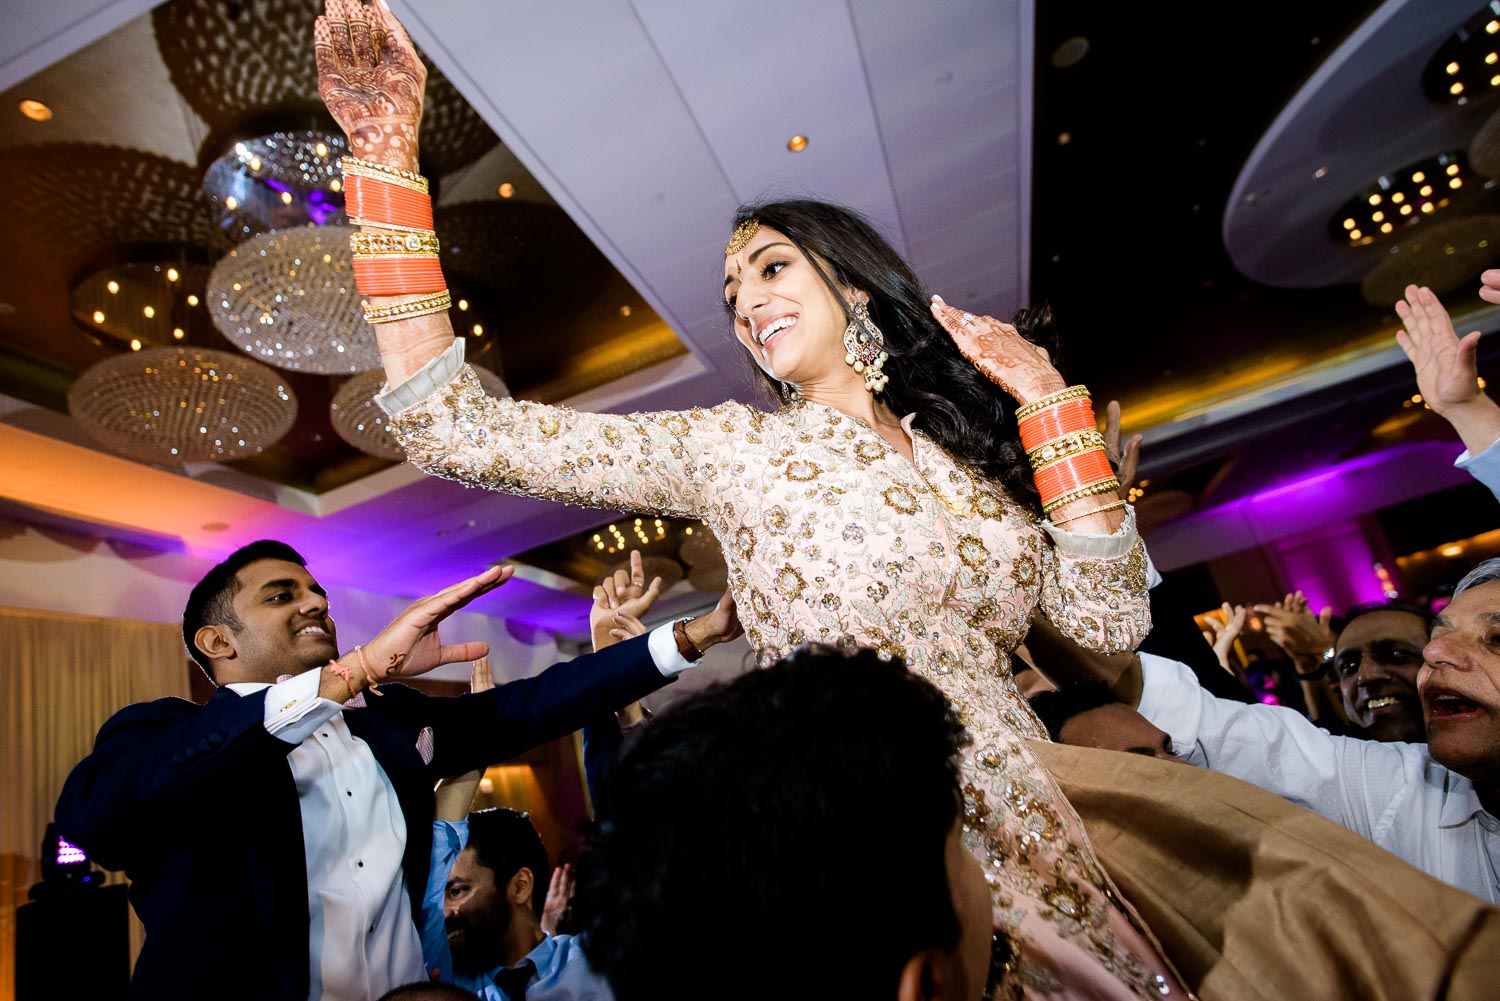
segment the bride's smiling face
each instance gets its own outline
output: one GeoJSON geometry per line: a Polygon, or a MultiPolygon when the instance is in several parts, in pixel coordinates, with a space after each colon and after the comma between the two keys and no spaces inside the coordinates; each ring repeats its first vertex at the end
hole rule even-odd
{"type": "Polygon", "coordinates": [[[847,319],[838,295],[825,283],[814,264],[785,235],[762,225],[747,244],[725,260],[724,297],[733,314],[735,335],[758,365],[772,378],[797,385],[824,383],[851,371],[843,360],[846,353],[842,338],[847,319]]]}

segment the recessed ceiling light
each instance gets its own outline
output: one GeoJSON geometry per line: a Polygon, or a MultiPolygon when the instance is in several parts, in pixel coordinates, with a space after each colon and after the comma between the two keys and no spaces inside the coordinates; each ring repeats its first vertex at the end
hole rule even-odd
{"type": "Polygon", "coordinates": [[[185,331],[180,327],[178,328],[174,328],[173,333],[173,338],[180,340],[185,337],[185,331]]]}
{"type": "Polygon", "coordinates": [[[798,134],[791,137],[787,143],[787,149],[794,153],[803,151],[807,148],[809,141],[806,135],[798,134]]]}
{"type": "Polygon", "coordinates": [[[102,324],[105,322],[106,316],[102,311],[95,310],[91,316],[96,324],[102,324]]]}
{"type": "Polygon", "coordinates": [[[155,314],[154,306],[149,305],[143,306],[143,314],[147,319],[154,318],[155,314]]]}
{"type": "Polygon", "coordinates": [[[1066,131],[1061,133],[1057,137],[1057,144],[1061,146],[1069,144],[1071,141],[1071,133],[1066,131]]]}
{"type": "Polygon", "coordinates": [[[482,336],[484,333],[484,327],[480,324],[474,324],[472,330],[473,334],[476,336],[482,336]]]}
{"type": "Polygon", "coordinates": [[[195,294],[189,294],[186,301],[189,306],[197,306],[199,302],[199,297],[195,294]]]}
{"type": "Polygon", "coordinates": [[[106,286],[107,290],[110,294],[118,294],[120,287],[117,281],[111,280],[108,281],[106,286]]]}
{"type": "Polygon", "coordinates": [[[142,342],[138,339],[132,339],[130,342],[131,351],[140,351],[142,347],[142,342]]]}
{"type": "Polygon", "coordinates": [[[628,317],[632,314],[632,308],[628,303],[620,307],[619,311],[621,316],[628,317]]]}
{"type": "Polygon", "coordinates": [[[39,101],[27,99],[20,102],[18,106],[22,114],[30,120],[41,122],[50,120],[53,116],[52,110],[46,105],[39,101]]]}
{"type": "Polygon", "coordinates": [[[458,300],[457,306],[460,311],[467,311],[469,307],[469,304],[467,300],[462,298],[458,300]]]}
{"type": "Polygon", "coordinates": [[[497,192],[500,197],[506,199],[513,197],[515,190],[514,185],[510,182],[503,182],[498,187],[497,192]]]}
{"type": "Polygon", "coordinates": [[[1088,53],[1090,44],[1087,38],[1083,36],[1074,36],[1065,40],[1055,48],[1050,58],[1050,62],[1053,67],[1059,69],[1066,69],[1076,65],[1084,59],[1088,53]]]}

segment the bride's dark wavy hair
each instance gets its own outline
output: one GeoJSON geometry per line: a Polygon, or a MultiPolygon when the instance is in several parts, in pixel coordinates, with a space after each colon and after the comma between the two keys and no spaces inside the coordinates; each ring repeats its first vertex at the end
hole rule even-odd
{"type": "MultiPolygon", "coordinates": [[[[955,456],[1004,486],[1015,499],[1039,510],[1039,500],[1014,417],[1016,402],[966,360],[930,311],[930,299],[912,269],[863,216],[842,206],[810,200],[785,200],[742,206],[735,215],[735,228],[752,218],[786,236],[809,260],[852,320],[842,289],[865,290],[871,319],[883,334],[887,354],[885,400],[897,414],[915,413],[915,426],[955,456]]],[[[1056,358],[1051,311],[1045,306],[1021,310],[1011,321],[1024,338],[1045,348],[1056,358]]],[[[756,367],[774,397],[784,403],[792,399],[791,390],[756,367]]]]}

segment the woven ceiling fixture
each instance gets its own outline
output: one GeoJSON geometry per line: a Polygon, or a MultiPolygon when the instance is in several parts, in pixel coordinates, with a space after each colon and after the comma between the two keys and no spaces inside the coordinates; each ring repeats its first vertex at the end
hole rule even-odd
{"type": "MultiPolygon", "coordinates": [[[[374,403],[374,396],[383,388],[384,372],[377,370],[356,375],[345,382],[335,395],[330,406],[330,418],[336,432],[345,442],[367,454],[396,462],[405,461],[404,452],[390,433],[385,412],[374,403]]],[[[508,397],[510,392],[500,375],[475,364],[474,369],[485,392],[492,397],[508,397]]]]}
{"type": "Polygon", "coordinates": [[[69,413],[98,441],[127,456],[149,462],[172,464],[194,461],[225,461],[253,456],[281,439],[291,428],[298,412],[295,394],[273,370],[234,353],[189,347],[166,347],[122,355],[93,366],[76,381],[69,394],[69,413]]]}
{"type": "Polygon", "coordinates": [[[354,281],[349,238],[354,229],[346,225],[306,226],[254,236],[221,259],[208,279],[207,299],[215,324],[229,341],[259,361],[287,369],[328,375],[366,372],[381,366],[375,337],[364,318],[354,281]]]}

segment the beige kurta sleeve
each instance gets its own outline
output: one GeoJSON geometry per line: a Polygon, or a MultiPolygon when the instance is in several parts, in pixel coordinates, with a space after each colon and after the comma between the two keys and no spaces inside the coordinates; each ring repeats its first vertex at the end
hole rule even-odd
{"type": "Polygon", "coordinates": [[[1137,531],[1133,509],[1127,507],[1127,517],[1114,534],[1106,536],[1067,532],[1044,520],[1041,525],[1054,542],[1042,571],[1041,607],[1052,623],[1082,646],[1105,653],[1115,653],[1135,649],[1150,630],[1147,560],[1144,547],[1137,531]]]}
{"type": "Polygon", "coordinates": [[[584,506],[707,518],[726,478],[737,443],[742,445],[766,415],[749,407],[731,402],[709,409],[622,415],[584,413],[564,407],[487,396],[471,368],[460,366],[453,377],[392,416],[389,425],[411,462],[428,473],[478,487],[584,506]]]}

